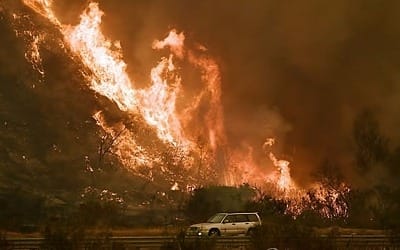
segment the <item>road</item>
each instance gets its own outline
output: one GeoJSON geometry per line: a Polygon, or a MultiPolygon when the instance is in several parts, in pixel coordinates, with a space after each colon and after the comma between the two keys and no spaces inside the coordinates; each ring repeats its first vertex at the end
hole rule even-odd
{"type": "MultiPolygon", "coordinates": [[[[12,238],[0,239],[0,249],[9,250],[28,250],[51,249],[59,249],[67,244],[70,248],[79,249],[95,249],[144,250],[173,249],[180,249],[181,244],[192,245],[201,245],[207,249],[252,249],[253,244],[251,238],[247,237],[219,237],[211,239],[209,238],[202,239],[198,238],[187,238],[179,240],[175,237],[167,236],[141,236],[139,237],[114,237],[99,239],[87,239],[79,242],[55,240],[47,240],[43,238],[12,238]]],[[[336,249],[400,249],[400,238],[386,235],[342,235],[334,239],[336,249]]],[[[328,236],[320,236],[323,238],[328,236]]]]}

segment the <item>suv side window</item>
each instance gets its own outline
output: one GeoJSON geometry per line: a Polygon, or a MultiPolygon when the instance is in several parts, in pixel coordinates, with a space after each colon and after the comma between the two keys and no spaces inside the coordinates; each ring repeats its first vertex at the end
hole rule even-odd
{"type": "Polygon", "coordinates": [[[246,215],[244,214],[239,214],[235,216],[235,221],[238,222],[247,222],[248,220],[246,215]]]}
{"type": "Polygon", "coordinates": [[[250,222],[259,222],[259,220],[257,216],[258,215],[252,214],[248,214],[248,218],[250,222]]]}

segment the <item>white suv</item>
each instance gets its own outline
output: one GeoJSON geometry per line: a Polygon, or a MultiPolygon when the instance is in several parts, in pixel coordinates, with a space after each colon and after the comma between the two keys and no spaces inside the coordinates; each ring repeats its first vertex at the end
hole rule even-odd
{"type": "Polygon", "coordinates": [[[250,213],[218,213],[214,215],[204,223],[196,224],[192,225],[187,229],[186,234],[190,236],[220,236],[233,235],[244,234],[248,235],[254,232],[255,227],[261,225],[261,220],[257,212],[252,212],[250,213]]]}

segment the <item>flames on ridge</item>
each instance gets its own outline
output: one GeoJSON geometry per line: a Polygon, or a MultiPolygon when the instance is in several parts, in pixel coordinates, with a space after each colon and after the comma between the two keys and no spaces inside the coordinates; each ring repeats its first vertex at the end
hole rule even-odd
{"type": "MultiPolygon", "coordinates": [[[[210,184],[237,185],[247,183],[261,187],[269,187],[269,191],[287,204],[287,212],[296,216],[308,208],[317,210],[325,217],[347,216],[347,205],[342,198],[350,189],[344,184],[333,188],[320,183],[314,183],[308,191],[296,185],[290,174],[290,161],[279,159],[273,152],[274,138],[267,139],[264,145],[248,146],[247,150],[230,149],[224,126],[222,99],[221,77],[218,64],[207,52],[206,47],[199,45],[192,48],[185,43],[185,33],[172,29],[163,40],[155,40],[152,45],[153,49],[167,52],[151,70],[147,87],[139,88],[127,73],[121,45],[118,41],[111,41],[101,31],[101,20],[103,13],[96,2],[91,2],[81,15],[79,25],[71,26],[62,24],[52,10],[51,0],[23,0],[24,4],[51,22],[63,36],[64,45],[68,50],[71,57],[76,58],[88,69],[84,74],[91,89],[115,103],[121,111],[126,113],[129,118],[140,120],[153,130],[159,141],[146,144],[141,139],[138,131],[129,127],[129,122],[108,123],[100,110],[92,116],[104,133],[104,139],[113,138],[112,150],[126,168],[151,179],[155,171],[161,171],[165,173],[173,190],[181,189],[210,184]],[[183,81],[181,65],[188,65],[199,73],[199,90],[193,94],[185,93],[185,82],[183,81]],[[272,172],[255,161],[253,150],[263,150],[274,167],[272,172]],[[167,151],[168,159],[164,157],[167,151]]],[[[44,75],[38,47],[44,36],[37,31],[31,38],[32,42],[27,51],[27,59],[40,74],[44,75]]]]}

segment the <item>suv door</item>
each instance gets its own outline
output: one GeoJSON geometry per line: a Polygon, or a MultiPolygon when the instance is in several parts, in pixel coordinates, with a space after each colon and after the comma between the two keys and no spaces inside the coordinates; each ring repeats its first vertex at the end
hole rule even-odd
{"type": "Polygon", "coordinates": [[[235,215],[236,232],[234,233],[239,234],[246,234],[248,230],[248,228],[252,225],[249,222],[248,218],[246,214],[239,214],[235,215]]]}
{"type": "Polygon", "coordinates": [[[235,216],[233,215],[227,215],[223,221],[221,227],[224,229],[220,232],[224,231],[226,235],[229,235],[236,234],[236,225],[235,216]]]}

